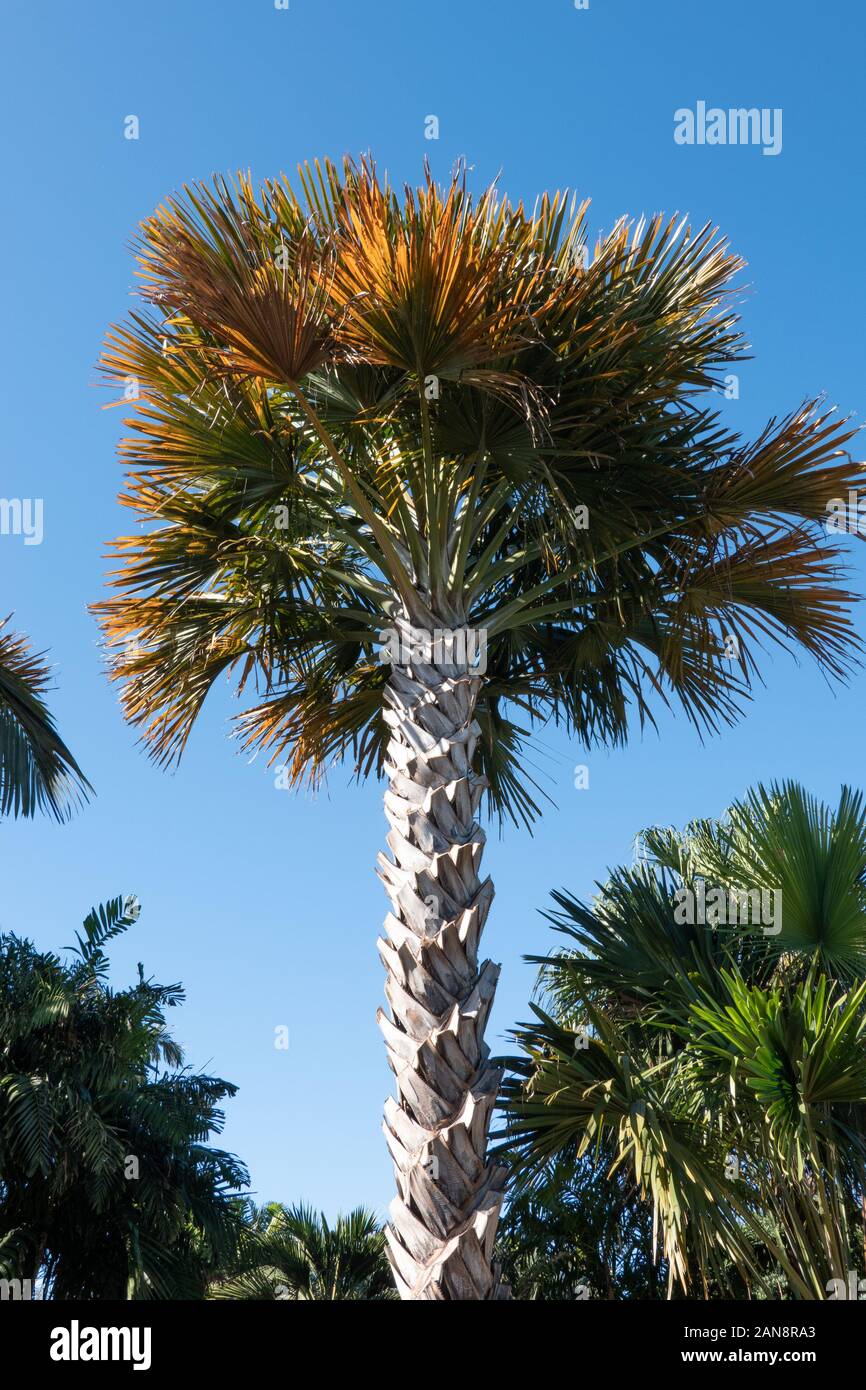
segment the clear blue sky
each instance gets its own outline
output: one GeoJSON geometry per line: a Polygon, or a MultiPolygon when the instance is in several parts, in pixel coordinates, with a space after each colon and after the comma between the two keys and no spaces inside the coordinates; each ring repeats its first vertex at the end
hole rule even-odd
{"type": "MultiPolygon", "coordinates": [[[[332,1212],[364,1201],[384,1211],[393,1182],[378,1125],[390,1078],[374,1017],[383,981],[374,943],[385,905],[372,865],[385,833],[378,786],[351,786],[348,769],[318,799],[279,792],[262,764],[248,764],[223,737],[233,701],[216,696],[175,775],[158,772],[139,750],[102,673],[96,630],[85,605],[101,593],[104,543],[128,524],[115,500],[122,475],[114,453],[122,412],[101,410],[94,368],[104,327],[132,304],[128,239],[137,222],[181,182],[244,166],[263,178],[311,157],[370,150],[397,181],[418,179],[425,155],[442,175],[463,155],[478,185],[497,175],[515,198],[563,184],[593,198],[593,229],[623,213],[682,210],[720,223],[749,264],[743,308],[756,359],[741,369],[740,398],[724,408],[748,432],[817,391],[853,413],[864,409],[863,9],[858,0],[733,0],[716,7],[683,0],[594,0],[581,12],[568,0],[295,0],[282,12],[269,0],[148,0],[148,4],[4,0],[2,24],[2,417],[0,495],[45,498],[45,538],[39,547],[0,536],[3,606],[57,661],[56,715],[99,796],[70,826],[26,822],[0,827],[0,924],[61,948],[93,901],[134,890],[144,904],[140,924],[116,949],[117,981],[129,979],[138,959],[160,980],[183,980],[189,998],[175,1022],[190,1059],[241,1085],[230,1110],[225,1142],[248,1162],[259,1197],[310,1201],[332,1212]],[[675,144],[674,111],[706,105],[783,109],[783,147],[775,158],[754,147],[675,144]],[[123,138],[125,116],[139,116],[140,140],[123,138]],[[278,1024],[290,1028],[289,1052],[272,1047],[278,1024]],[[424,118],[439,117],[440,140],[424,140],[424,118]]],[[[844,779],[862,783],[865,674],[833,692],[815,670],[778,657],[743,724],[703,748],[680,717],[616,755],[592,754],[556,735],[542,735],[539,753],[558,804],[535,833],[492,834],[486,863],[498,886],[486,948],[504,967],[490,1038],[495,1051],[525,1006],[534,979],[521,954],[546,948],[550,936],[538,915],[552,886],[587,893],[606,865],[628,857],[638,827],[718,812],[753,780],[793,775],[830,798],[844,779]],[[590,789],[574,790],[573,767],[588,761],[590,789]]]]}

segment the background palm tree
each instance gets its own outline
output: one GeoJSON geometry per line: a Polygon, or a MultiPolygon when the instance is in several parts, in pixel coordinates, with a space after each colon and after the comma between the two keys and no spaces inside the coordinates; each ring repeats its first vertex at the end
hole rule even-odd
{"type": "Polygon", "coordinates": [[[215,1282],[210,1293],[213,1298],[308,1301],[386,1300],[396,1298],[386,1251],[384,1234],[372,1213],[360,1206],[330,1226],[324,1214],[302,1204],[290,1208],[274,1203],[258,1209],[250,1205],[246,1230],[238,1252],[236,1272],[215,1282]]]}
{"type": "Polygon", "coordinates": [[[184,999],[179,985],[162,986],[143,977],[122,992],[108,987],[105,943],[127,929],[139,915],[136,900],[116,898],[87,915],[72,964],[36,951],[32,944],[14,935],[0,935],[0,1278],[30,1280],[43,1296],[58,1299],[203,1298],[212,1271],[233,1260],[244,1223],[233,1197],[249,1180],[239,1161],[205,1142],[223,1127],[222,1101],[237,1089],[225,1081],[184,1068],[180,1049],[167,1032],[165,1010],[184,999]]]}
{"type": "Polygon", "coordinates": [[[624,741],[631,717],[652,720],[652,697],[676,700],[698,726],[717,729],[741,709],[767,637],[807,650],[833,675],[844,672],[854,644],[837,551],[822,525],[828,503],[861,476],[844,449],[853,430],[807,402],[748,443],[721,422],[712,392],[745,347],[728,296],[739,263],[710,226],[693,233],[679,221],[621,222],[587,254],[585,208],[545,195],[531,215],[490,190],[473,200],[460,178],[397,195],[369,164],[302,168],[298,195],[285,180],[197,185],[161,208],[141,226],[139,266],[146,309],[110,333],[103,362],[108,381],[137,388],[138,406],[120,450],[130,469],[124,499],[146,526],[117,542],[116,596],[99,605],[127,713],[159,761],[179,757],[211,686],[225,671],[259,694],[237,725],[245,745],[288,760],[291,780],[317,779],[334,760],[350,753],[359,775],[385,773],[389,852],[378,863],[392,905],[380,944],[391,1016],[379,1015],[399,1096],[386,1105],[386,1135],[399,1184],[387,1236],[399,1292],[408,1299],[490,1299],[503,1292],[491,1260],[505,1171],[486,1159],[487,1128],[501,1076],[482,1039],[499,969],[478,955],[493,888],[479,873],[484,840],[477,817],[485,791],[492,813],[531,823],[539,808],[522,757],[528,729],[552,718],[587,743],[624,741]]]}
{"type": "Polygon", "coordinates": [[[571,1153],[550,1163],[533,1184],[514,1184],[506,1200],[498,1235],[497,1253],[515,1298],[522,1300],[562,1301],[646,1299],[664,1298],[667,1279],[666,1262],[657,1260],[654,1246],[652,1210],[642,1197],[632,1174],[623,1169],[611,1174],[591,1156],[577,1161],[571,1153]]]}
{"type": "Polygon", "coordinates": [[[59,736],[44,699],[50,680],[50,670],[42,657],[33,653],[24,637],[9,630],[8,619],[0,623],[0,816],[11,815],[33,816],[37,810],[47,810],[59,820],[64,819],[90,788],[73,757],[59,736]]]}
{"type": "Polygon", "coordinates": [[[697,821],[683,833],[656,829],[643,834],[644,863],[614,871],[591,908],[560,892],[551,919],[569,941],[568,949],[540,962],[549,1011],[534,1006],[536,1021],[517,1032],[525,1054],[507,1085],[507,1142],[528,1190],[546,1181],[550,1163],[577,1154],[621,1182],[626,1172],[652,1210],[671,1285],[706,1295],[711,1287],[776,1297],[823,1298],[863,1268],[866,1153],[866,814],[861,794],[844,789],[834,812],[792,783],[755,789],[720,821],[697,821]],[[778,893],[773,921],[742,911],[744,891],[778,893]],[[685,921],[683,887],[706,905],[685,921]]]}

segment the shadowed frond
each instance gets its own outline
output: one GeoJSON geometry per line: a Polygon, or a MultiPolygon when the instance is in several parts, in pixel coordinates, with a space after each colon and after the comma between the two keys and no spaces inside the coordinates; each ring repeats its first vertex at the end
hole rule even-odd
{"type": "Polygon", "coordinates": [[[46,810],[58,820],[65,820],[91,789],[72,755],[59,736],[44,698],[51,682],[51,673],[42,656],[33,653],[24,637],[9,630],[7,618],[0,626],[0,815],[32,816],[39,810],[46,810]]]}

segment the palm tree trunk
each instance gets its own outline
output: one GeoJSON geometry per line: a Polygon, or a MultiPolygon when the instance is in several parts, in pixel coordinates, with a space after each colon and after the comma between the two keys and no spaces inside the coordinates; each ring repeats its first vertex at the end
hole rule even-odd
{"type": "Polygon", "coordinates": [[[386,1102],[384,1131],[395,1166],[398,1194],[390,1206],[389,1252],[399,1294],[407,1300],[491,1300],[510,1296],[492,1259],[506,1170],[486,1162],[487,1134],[502,1071],[491,1064],[483,1036],[500,968],[488,960],[478,966],[478,941],[494,894],[490,879],[480,880],[478,872],[485,837],[475,818],[486,781],[471,769],[479,729],[472,715],[482,679],[465,663],[433,659],[394,666],[389,682],[385,718],[389,731],[385,808],[390,827],[387,841],[394,859],[379,855],[379,870],[392,904],[378,948],[387,972],[385,991],[392,1017],[378,1011],[399,1096],[386,1102]]]}

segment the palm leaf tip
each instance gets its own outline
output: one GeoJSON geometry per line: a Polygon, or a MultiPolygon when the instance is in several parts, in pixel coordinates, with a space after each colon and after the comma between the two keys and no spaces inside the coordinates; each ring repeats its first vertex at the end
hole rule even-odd
{"type": "Polygon", "coordinates": [[[61,821],[66,820],[93,790],[60,735],[45,700],[52,675],[43,655],[33,653],[25,637],[8,630],[8,618],[0,626],[0,815],[30,817],[43,810],[61,821]]]}

